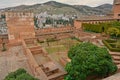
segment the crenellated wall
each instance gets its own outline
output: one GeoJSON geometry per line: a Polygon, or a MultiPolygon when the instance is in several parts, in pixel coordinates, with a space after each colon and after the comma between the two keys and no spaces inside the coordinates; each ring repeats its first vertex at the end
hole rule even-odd
{"type": "Polygon", "coordinates": [[[48,28],[36,30],[36,38],[40,40],[41,41],[42,40],[46,40],[48,38],[54,38],[59,39],[71,37],[73,35],[74,27],[68,27],[70,26],[66,27],[54,28],[48,28]]]}
{"type": "Polygon", "coordinates": [[[97,20],[92,19],[94,20],[76,20],[74,21],[74,25],[75,29],[79,29],[82,30],[82,25],[83,23],[96,24],[109,22],[114,21],[116,21],[116,19],[112,18],[111,19],[107,19],[97,20]]]}
{"type": "Polygon", "coordinates": [[[73,31],[73,27],[71,27],[67,26],[67,27],[54,28],[49,28],[39,29],[35,31],[36,33],[36,35],[40,35],[51,34],[61,33],[66,32],[72,32],[73,31]]]}

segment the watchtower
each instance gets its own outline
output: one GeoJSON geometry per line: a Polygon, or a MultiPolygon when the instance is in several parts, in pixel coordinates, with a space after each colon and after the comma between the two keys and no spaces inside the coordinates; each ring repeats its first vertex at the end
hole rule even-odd
{"type": "Polygon", "coordinates": [[[120,19],[120,0],[114,0],[113,7],[114,18],[119,19],[120,19]]]}
{"type": "Polygon", "coordinates": [[[25,12],[21,11],[23,12],[19,11],[9,11],[11,12],[7,12],[5,13],[6,17],[6,20],[8,28],[8,34],[9,40],[22,39],[31,38],[35,38],[34,22],[34,16],[32,12],[25,12]]]}

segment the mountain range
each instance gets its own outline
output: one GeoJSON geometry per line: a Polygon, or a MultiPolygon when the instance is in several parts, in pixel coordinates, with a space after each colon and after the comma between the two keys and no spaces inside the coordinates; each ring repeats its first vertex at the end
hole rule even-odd
{"type": "Polygon", "coordinates": [[[46,12],[50,14],[68,14],[83,15],[105,15],[111,12],[112,12],[112,4],[104,4],[96,7],[92,7],[84,5],[70,5],[62,3],[61,3],[54,1],[50,1],[45,3],[40,4],[30,5],[22,5],[14,7],[10,7],[2,9],[0,9],[0,11],[19,11],[17,10],[24,11],[31,11],[35,13],[36,14],[38,14],[42,12],[46,12]]]}

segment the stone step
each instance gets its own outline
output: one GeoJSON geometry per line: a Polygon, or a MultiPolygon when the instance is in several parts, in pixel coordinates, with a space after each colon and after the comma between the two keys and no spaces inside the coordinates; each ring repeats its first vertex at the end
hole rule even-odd
{"type": "Polygon", "coordinates": [[[114,60],[114,62],[117,66],[118,65],[120,64],[120,61],[114,60]]]}
{"type": "Polygon", "coordinates": [[[116,66],[118,67],[118,72],[120,72],[120,64],[116,66]]]}
{"type": "Polygon", "coordinates": [[[113,60],[117,60],[120,61],[120,56],[112,56],[113,60]]]}
{"type": "Polygon", "coordinates": [[[120,53],[111,52],[109,53],[113,56],[120,56],[120,53]]]}

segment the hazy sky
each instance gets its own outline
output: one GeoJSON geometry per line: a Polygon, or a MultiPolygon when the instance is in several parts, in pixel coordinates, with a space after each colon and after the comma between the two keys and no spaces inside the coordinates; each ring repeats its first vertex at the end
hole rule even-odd
{"type": "Polygon", "coordinates": [[[113,2],[113,0],[0,0],[0,8],[10,7],[14,6],[23,5],[21,4],[30,5],[39,3],[43,3],[49,1],[55,1],[69,4],[74,5],[74,4],[79,5],[84,5],[93,6],[97,6],[103,4],[108,3],[112,4],[113,2]]]}

